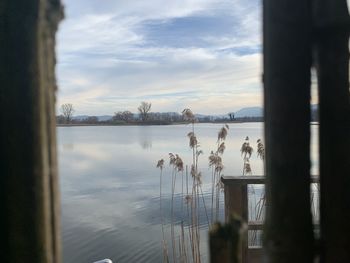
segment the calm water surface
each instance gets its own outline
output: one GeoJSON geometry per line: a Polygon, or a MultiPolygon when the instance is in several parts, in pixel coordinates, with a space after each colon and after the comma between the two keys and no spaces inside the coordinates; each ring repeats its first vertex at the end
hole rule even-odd
{"type": "MultiPolygon", "coordinates": [[[[161,225],[159,207],[159,170],[155,167],[158,160],[164,158],[166,162],[163,177],[163,202],[165,222],[169,231],[170,214],[171,170],[168,164],[168,152],[177,153],[183,158],[185,164],[190,165],[191,153],[186,135],[192,128],[187,125],[174,125],[170,126],[134,126],[62,127],[58,128],[59,163],[61,186],[62,210],[62,229],[64,262],[91,262],[108,257],[115,262],[162,262],[161,233],[161,225]]],[[[251,145],[256,149],[256,140],[263,137],[263,123],[231,124],[226,143],[226,151],[223,158],[225,175],[241,175],[243,163],[240,153],[240,148],[246,136],[250,138],[251,145]]],[[[200,157],[200,169],[203,175],[203,189],[206,202],[210,203],[209,191],[210,193],[211,172],[208,167],[208,158],[210,151],[215,149],[218,130],[223,126],[219,124],[197,124],[195,130],[204,154],[200,157]]],[[[201,229],[203,260],[207,262],[207,224],[203,210],[201,216],[201,229]]],[[[263,165],[254,152],[251,161],[253,174],[262,175],[263,165]]],[[[178,214],[183,203],[182,195],[176,195],[175,200],[176,207],[175,214],[176,223],[179,224],[178,214]]],[[[317,172],[316,166],[317,138],[313,137],[312,147],[313,165],[313,173],[317,172]]],[[[313,135],[317,127],[312,126],[313,135]]],[[[223,217],[223,209],[219,214],[223,217]]],[[[176,188],[181,190],[181,185],[176,188]]]]}

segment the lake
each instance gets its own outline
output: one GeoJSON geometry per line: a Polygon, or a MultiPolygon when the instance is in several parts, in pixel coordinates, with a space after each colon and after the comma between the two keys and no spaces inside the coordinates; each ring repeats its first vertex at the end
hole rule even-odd
{"type": "MultiPolygon", "coordinates": [[[[163,214],[166,234],[170,232],[171,174],[169,164],[168,153],[175,153],[180,155],[186,165],[190,165],[192,155],[187,136],[191,129],[190,125],[170,125],[168,126],[105,126],[61,127],[57,128],[58,136],[59,166],[62,208],[62,233],[64,262],[88,262],[109,258],[116,262],[162,262],[162,238],[159,200],[160,170],[156,168],[157,161],[163,158],[165,162],[162,187],[163,214]]],[[[226,141],[226,150],[223,157],[224,175],[241,175],[243,166],[240,148],[247,135],[254,150],[250,161],[253,175],[263,175],[263,163],[256,155],[256,140],[263,137],[263,123],[243,123],[241,124],[230,124],[230,128],[226,141]]],[[[209,206],[211,198],[211,170],[208,165],[209,152],[216,149],[217,133],[223,124],[195,124],[195,132],[203,153],[199,158],[199,169],[202,174],[203,198],[209,206]]],[[[204,209],[201,209],[200,219],[201,249],[204,263],[208,260],[207,243],[207,223],[204,209]]],[[[179,214],[184,202],[181,192],[181,180],[176,183],[177,194],[174,196],[176,233],[179,233],[179,214]]],[[[312,173],[317,174],[317,126],[312,124],[312,173]]],[[[223,219],[223,205],[221,196],[220,207],[220,218],[223,219]]]]}

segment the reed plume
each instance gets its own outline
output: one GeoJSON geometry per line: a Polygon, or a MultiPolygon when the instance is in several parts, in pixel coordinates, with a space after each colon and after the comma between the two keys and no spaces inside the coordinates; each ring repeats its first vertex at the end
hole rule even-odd
{"type": "Polygon", "coordinates": [[[264,144],[263,144],[261,139],[258,139],[257,142],[257,156],[261,158],[260,159],[264,160],[265,158],[265,151],[264,144]]]}
{"type": "Polygon", "coordinates": [[[241,154],[243,157],[243,175],[245,175],[252,174],[252,170],[250,164],[250,159],[253,152],[253,148],[250,145],[249,141],[249,137],[247,135],[245,139],[245,140],[241,147],[241,154]]]}
{"type": "Polygon", "coordinates": [[[214,222],[214,213],[215,215],[215,221],[218,221],[220,201],[221,179],[222,172],[224,168],[222,161],[222,156],[226,148],[225,143],[226,138],[228,134],[229,127],[226,123],[219,131],[217,137],[217,148],[215,152],[211,151],[209,158],[209,165],[212,169],[212,187],[211,210],[211,224],[215,223],[214,222]],[[215,198],[215,203],[213,202],[215,198]]]}

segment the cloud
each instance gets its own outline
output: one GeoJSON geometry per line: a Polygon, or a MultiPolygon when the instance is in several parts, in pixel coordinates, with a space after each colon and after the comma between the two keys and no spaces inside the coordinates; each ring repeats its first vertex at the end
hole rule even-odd
{"type": "Polygon", "coordinates": [[[260,7],[257,1],[200,0],[170,1],[165,5],[162,0],[140,1],[99,1],[65,0],[67,19],[62,23],[58,37],[58,62],[57,71],[60,90],[58,94],[58,105],[69,101],[75,105],[77,114],[112,114],[114,111],[128,109],[135,112],[140,100],[152,101],[154,110],[165,111],[181,111],[183,105],[197,109],[202,113],[224,113],[240,107],[257,105],[261,101],[260,76],[260,7]],[[212,107],[206,107],[204,102],[211,103],[212,107]]]}

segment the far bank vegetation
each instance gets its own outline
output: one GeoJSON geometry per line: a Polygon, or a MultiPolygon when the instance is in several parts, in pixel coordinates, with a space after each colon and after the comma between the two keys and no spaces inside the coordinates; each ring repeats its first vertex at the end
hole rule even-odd
{"type": "MultiPolygon", "coordinates": [[[[179,124],[186,123],[186,121],[181,113],[177,112],[152,112],[152,103],[148,102],[142,101],[134,113],[129,110],[116,111],[113,115],[96,116],[82,115],[73,115],[76,111],[74,106],[70,103],[62,104],[59,110],[61,114],[55,117],[58,125],[66,125],[70,126],[79,125],[160,125],[179,124]]],[[[239,118],[235,117],[234,113],[231,112],[224,115],[204,115],[200,114],[196,115],[197,122],[210,123],[247,122],[259,122],[263,121],[263,117],[243,117],[239,118]]]]}

